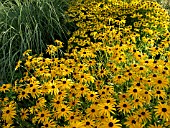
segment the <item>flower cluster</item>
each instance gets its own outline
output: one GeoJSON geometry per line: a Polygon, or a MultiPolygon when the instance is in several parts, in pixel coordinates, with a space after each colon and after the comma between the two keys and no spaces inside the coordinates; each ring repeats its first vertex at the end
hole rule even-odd
{"type": "Polygon", "coordinates": [[[165,10],[160,7],[156,2],[137,2],[127,3],[118,1],[107,2],[85,1],[83,4],[78,2],[73,5],[69,10],[69,14],[73,21],[77,22],[78,29],[69,40],[69,51],[65,53],[63,58],[56,58],[55,55],[62,46],[62,42],[56,40],[57,46],[49,45],[46,52],[52,56],[46,59],[42,54],[33,56],[30,50],[24,53],[24,59],[19,61],[16,70],[24,67],[23,77],[16,80],[14,84],[3,84],[0,88],[0,109],[0,124],[4,127],[39,127],[43,128],[47,127],[54,128],[119,128],[123,127],[136,128],[140,128],[144,127],[153,128],[157,127],[161,128],[170,126],[170,53],[169,49],[170,41],[170,33],[168,30],[168,16],[165,10]]]}

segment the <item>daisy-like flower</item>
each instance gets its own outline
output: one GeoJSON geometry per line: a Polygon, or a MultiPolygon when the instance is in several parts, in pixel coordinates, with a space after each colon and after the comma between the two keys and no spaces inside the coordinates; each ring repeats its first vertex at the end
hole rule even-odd
{"type": "Polygon", "coordinates": [[[129,95],[125,93],[120,93],[119,95],[119,99],[122,101],[124,101],[129,98],[129,95]]]}
{"type": "Polygon", "coordinates": [[[113,111],[117,109],[115,109],[113,104],[105,103],[102,104],[99,104],[98,111],[99,109],[99,114],[102,115],[107,115],[105,116],[110,117],[110,113],[115,113],[113,111]]]}
{"type": "Polygon", "coordinates": [[[6,121],[7,122],[11,121],[15,116],[16,114],[16,109],[15,111],[16,107],[14,106],[9,105],[8,107],[4,107],[2,110],[2,119],[6,121]]]}
{"type": "Polygon", "coordinates": [[[43,123],[50,118],[51,115],[49,111],[45,109],[44,109],[40,111],[39,110],[36,116],[38,121],[38,123],[43,123]]]}
{"type": "Polygon", "coordinates": [[[142,97],[138,97],[140,98],[135,98],[132,102],[134,108],[143,107],[143,103],[145,102],[142,97]]]}
{"type": "Polygon", "coordinates": [[[141,93],[141,89],[138,87],[132,87],[134,86],[130,87],[129,91],[128,89],[128,94],[133,96],[134,98],[138,98],[139,97],[141,93]]]}
{"type": "Polygon", "coordinates": [[[20,115],[22,120],[24,120],[28,119],[28,109],[23,109],[23,107],[20,111],[20,115]]]}
{"type": "Polygon", "coordinates": [[[160,103],[159,105],[155,107],[156,116],[158,117],[159,116],[167,121],[169,120],[170,116],[170,106],[169,105],[160,103]]]}
{"type": "Polygon", "coordinates": [[[46,102],[46,99],[43,97],[42,97],[38,98],[38,100],[36,102],[36,106],[39,107],[44,107],[46,102]]]}
{"type": "Polygon", "coordinates": [[[154,92],[154,96],[158,98],[162,97],[164,99],[166,96],[165,90],[155,89],[154,92]]]}
{"type": "Polygon", "coordinates": [[[42,128],[56,128],[56,123],[52,120],[46,120],[43,122],[43,126],[40,127],[42,128]]]}
{"type": "Polygon", "coordinates": [[[29,98],[29,94],[28,96],[29,92],[29,90],[27,89],[23,89],[19,92],[18,99],[21,100],[29,98]]]}
{"type": "Polygon", "coordinates": [[[103,123],[102,127],[109,128],[121,128],[122,125],[118,123],[120,121],[116,119],[113,119],[113,117],[109,117],[111,118],[107,118],[103,123]]]}
{"type": "Polygon", "coordinates": [[[98,98],[98,96],[97,92],[91,91],[87,94],[87,98],[88,100],[93,102],[97,100],[96,99],[98,98]]]}
{"type": "Polygon", "coordinates": [[[70,109],[71,111],[70,107],[67,106],[63,104],[62,104],[56,108],[56,111],[54,111],[54,117],[57,119],[62,117],[62,116],[67,118],[71,113],[70,109]]]}
{"type": "Polygon", "coordinates": [[[87,128],[93,128],[94,124],[94,121],[92,119],[88,118],[87,119],[83,119],[82,122],[84,127],[87,128]]]}
{"type": "Polygon", "coordinates": [[[53,81],[54,82],[49,82],[48,88],[49,86],[48,90],[48,94],[49,93],[52,95],[57,95],[59,91],[59,90],[56,83],[53,81]]]}
{"type": "Polygon", "coordinates": [[[122,75],[117,75],[112,78],[112,79],[115,84],[120,84],[120,85],[124,83],[125,81],[126,83],[126,78],[122,75]]]}
{"type": "Polygon", "coordinates": [[[117,107],[119,107],[119,111],[121,112],[122,111],[125,115],[125,113],[129,113],[132,108],[131,104],[127,101],[120,101],[120,102],[117,107]]]}
{"type": "Polygon", "coordinates": [[[2,86],[0,88],[0,92],[4,92],[5,94],[6,91],[10,91],[8,90],[12,87],[11,84],[2,84],[2,86]]]}
{"type": "Polygon", "coordinates": [[[79,112],[72,112],[67,118],[66,116],[66,120],[69,120],[69,122],[73,122],[81,120],[80,119],[80,117],[79,112]]]}
{"type": "Polygon", "coordinates": [[[136,113],[136,119],[138,119],[140,123],[141,122],[145,122],[146,124],[147,121],[151,121],[151,111],[150,113],[147,109],[146,111],[146,108],[140,108],[136,113]]]}
{"type": "Polygon", "coordinates": [[[36,87],[30,88],[30,92],[29,92],[33,98],[35,98],[39,96],[41,92],[41,91],[38,87],[34,86],[36,87]]]}
{"type": "Polygon", "coordinates": [[[132,115],[133,116],[129,116],[125,119],[127,120],[125,123],[126,126],[130,128],[141,128],[142,127],[140,122],[138,121],[137,121],[136,117],[132,115]]]}
{"type": "Polygon", "coordinates": [[[54,55],[58,50],[58,48],[56,46],[52,45],[48,45],[46,52],[47,53],[50,55],[54,55]]]}
{"type": "Polygon", "coordinates": [[[154,80],[154,84],[153,82],[155,88],[164,89],[162,88],[167,88],[168,87],[168,83],[169,83],[167,78],[166,78],[162,76],[158,76],[156,80],[154,80]]]}
{"type": "Polygon", "coordinates": [[[88,108],[86,110],[86,114],[87,112],[86,116],[94,119],[95,118],[98,116],[98,111],[99,113],[98,108],[98,106],[94,104],[93,104],[88,108]]]}

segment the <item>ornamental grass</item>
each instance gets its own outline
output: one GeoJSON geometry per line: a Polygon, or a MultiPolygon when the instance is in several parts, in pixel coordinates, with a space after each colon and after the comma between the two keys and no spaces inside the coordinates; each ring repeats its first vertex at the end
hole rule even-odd
{"type": "MultiPolygon", "coordinates": [[[[44,52],[48,44],[57,38],[63,41],[68,38],[68,25],[64,22],[67,17],[63,12],[68,9],[68,4],[67,0],[11,0],[1,0],[0,3],[0,63],[0,79],[6,82],[10,82],[16,79],[15,75],[20,75],[21,74],[16,74],[14,69],[17,62],[22,56],[23,52],[31,48],[33,52],[37,54],[44,52]]],[[[69,26],[73,26],[71,23],[69,26]]]]}
{"type": "Polygon", "coordinates": [[[68,50],[64,53],[64,57],[58,57],[60,50],[63,46],[63,42],[55,39],[54,44],[49,45],[45,53],[39,54],[33,54],[30,48],[23,53],[23,58],[18,61],[15,70],[21,70],[24,75],[11,84],[4,84],[0,87],[1,105],[0,103],[1,110],[0,123],[4,128],[11,127],[23,127],[46,128],[44,127],[55,128],[142,128],[166,128],[170,127],[170,56],[169,44],[170,46],[169,17],[168,12],[160,6],[157,2],[145,1],[132,2],[128,3],[120,1],[88,1],[72,2],[67,14],[70,16],[70,22],[74,21],[79,28],[78,30],[74,32],[68,42],[68,50]],[[45,57],[47,53],[50,57],[45,57]]]}

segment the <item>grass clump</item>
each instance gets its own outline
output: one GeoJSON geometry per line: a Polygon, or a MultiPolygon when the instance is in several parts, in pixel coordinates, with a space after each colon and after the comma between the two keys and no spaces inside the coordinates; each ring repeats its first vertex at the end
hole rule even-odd
{"type": "Polygon", "coordinates": [[[0,18],[0,55],[0,74],[1,72],[0,79],[6,81],[10,81],[14,76],[15,71],[13,70],[18,59],[21,58],[22,54],[25,50],[30,49],[35,53],[39,53],[44,52],[48,44],[52,42],[56,39],[59,39],[65,42],[68,37],[68,29],[65,22],[67,17],[63,12],[68,8],[68,4],[66,0],[28,0],[24,1],[20,0],[15,0],[11,1],[9,0],[5,0],[0,2],[0,11],[1,9],[0,18]]]}
{"type": "Polygon", "coordinates": [[[72,127],[85,128],[92,128],[96,127],[103,128],[119,128],[123,127],[138,128],[170,127],[170,85],[170,57],[169,44],[170,34],[167,28],[168,24],[168,16],[166,11],[156,2],[143,2],[125,3],[121,1],[115,3],[105,2],[88,1],[83,3],[76,2],[69,10],[68,14],[73,18],[79,28],[72,36],[69,41],[68,52],[65,53],[63,58],[57,58],[58,52],[63,46],[62,41],[56,40],[54,45],[48,45],[46,52],[49,56],[48,58],[43,56],[43,54],[33,54],[30,49],[24,52],[23,57],[16,66],[16,70],[23,69],[23,76],[11,84],[3,84],[0,88],[1,104],[2,116],[0,117],[2,126],[29,127],[51,127],[68,128],[72,127]],[[156,16],[154,10],[158,11],[156,16]]]}

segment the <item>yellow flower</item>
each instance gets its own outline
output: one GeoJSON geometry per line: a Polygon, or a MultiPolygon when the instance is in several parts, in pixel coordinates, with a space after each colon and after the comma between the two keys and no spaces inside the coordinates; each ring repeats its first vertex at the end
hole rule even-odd
{"type": "Polygon", "coordinates": [[[11,121],[14,117],[15,119],[16,111],[15,109],[17,108],[14,106],[10,106],[8,107],[4,107],[2,110],[2,119],[6,121],[7,122],[11,121]]]}
{"type": "Polygon", "coordinates": [[[157,118],[159,116],[165,120],[168,121],[170,118],[170,106],[169,105],[160,103],[157,107],[156,105],[154,112],[155,110],[156,113],[157,118]]]}
{"type": "Polygon", "coordinates": [[[119,108],[120,113],[122,110],[124,114],[129,113],[130,113],[130,112],[132,108],[131,104],[127,101],[120,101],[119,105],[116,107],[120,107],[119,108]]]}
{"type": "Polygon", "coordinates": [[[56,123],[52,120],[46,120],[43,122],[43,126],[40,127],[42,128],[56,128],[56,123]]]}
{"type": "Polygon", "coordinates": [[[20,65],[22,62],[20,59],[17,63],[16,67],[15,68],[16,71],[20,66],[20,65]]]}
{"type": "Polygon", "coordinates": [[[52,45],[48,45],[46,52],[47,53],[50,55],[54,55],[58,50],[58,48],[56,46],[52,45]]]}
{"type": "Polygon", "coordinates": [[[110,114],[115,112],[112,111],[116,110],[114,107],[114,105],[109,103],[101,103],[100,105],[99,103],[98,111],[99,109],[99,113],[100,115],[110,117],[110,114]]]}
{"type": "Polygon", "coordinates": [[[107,118],[103,123],[102,127],[105,128],[103,127],[108,128],[121,128],[122,125],[117,123],[117,122],[121,121],[113,118],[114,117],[109,117],[111,118],[107,118]]]}
{"type": "Polygon", "coordinates": [[[12,88],[11,84],[2,84],[2,86],[0,88],[0,92],[4,92],[5,94],[6,91],[10,91],[11,86],[12,88]]]}
{"type": "Polygon", "coordinates": [[[25,109],[21,108],[20,113],[21,119],[24,120],[28,119],[28,109],[25,109]]]}
{"type": "Polygon", "coordinates": [[[56,111],[54,111],[54,117],[57,119],[63,117],[67,118],[71,113],[71,108],[70,107],[63,104],[62,104],[56,108],[56,111]]]}
{"type": "Polygon", "coordinates": [[[49,113],[51,112],[45,109],[44,109],[40,111],[38,111],[38,112],[36,116],[37,116],[38,122],[39,123],[43,123],[50,118],[51,114],[49,113]]]}
{"type": "Polygon", "coordinates": [[[30,49],[29,49],[27,50],[23,53],[24,58],[26,55],[29,56],[29,53],[33,51],[30,49]]]}

